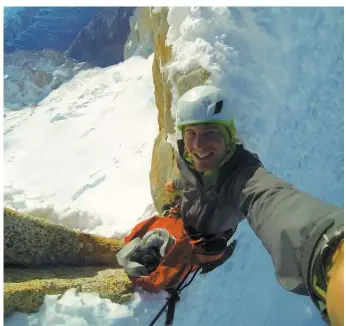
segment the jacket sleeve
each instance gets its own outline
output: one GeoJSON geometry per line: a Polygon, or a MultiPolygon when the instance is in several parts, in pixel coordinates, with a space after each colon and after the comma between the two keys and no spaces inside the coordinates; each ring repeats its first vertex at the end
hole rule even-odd
{"type": "Polygon", "coordinates": [[[331,204],[326,203],[308,194],[298,190],[292,185],[271,174],[258,162],[248,164],[246,168],[239,169],[233,185],[234,195],[240,210],[248,220],[251,227],[260,239],[272,258],[278,282],[287,290],[300,294],[308,295],[309,293],[306,287],[306,279],[312,258],[316,253],[315,249],[321,246],[322,236],[326,231],[343,227],[343,209],[331,204]]]}
{"type": "Polygon", "coordinates": [[[183,178],[179,178],[174,180],[173,181],[173,185],[176,190],[183,190],[183,189],[185,185],[184,179],[183,178]]]}

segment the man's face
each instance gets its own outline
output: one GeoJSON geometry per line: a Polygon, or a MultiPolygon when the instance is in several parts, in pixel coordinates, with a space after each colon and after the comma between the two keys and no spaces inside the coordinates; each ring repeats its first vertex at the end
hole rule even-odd
{"type": "Polygon", "coordinates": [[[223,136],[213,123],[208,123],[204,124],[199,124],[186,126],[184,129],[184,140],[186,149],[193,159],[196,170],[200,172],[213,171],[218,168],[227,151],[223,136]]]}

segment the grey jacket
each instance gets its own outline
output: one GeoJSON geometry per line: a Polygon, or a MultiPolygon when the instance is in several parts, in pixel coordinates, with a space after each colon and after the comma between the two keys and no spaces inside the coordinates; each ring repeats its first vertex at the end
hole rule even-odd
{"type": "Polygon", "coordinates": [[[343,208],[328,204],[297,189],[292,185],[278,178],[270,173],[264,168],[257,155],[249,152],[242,145],[238,145],[234,154],[221,168],[219,172],[205,181],[201,177],[183,158],[183,143],[179,143],[180,155],[178,159],[178,165],[183,179],[174,181],[174,186],[178,189],[182,189],[182,213],[185,225],[194,227],[204,234],[216,234],[234,228],[242,219],[247,218],[252,229],[260,239],[272,258],[275,268],[277,280],[285,289],[300,294],[309,294],[305,284],[312,260],[317,251],[322,245],[322,234],[328,232],[332,232],[336,229],[343,228],[343,208]]]}

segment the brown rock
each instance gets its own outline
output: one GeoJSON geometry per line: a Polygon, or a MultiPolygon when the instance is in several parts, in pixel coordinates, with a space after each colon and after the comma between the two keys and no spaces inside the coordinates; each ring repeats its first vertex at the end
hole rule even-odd
{"type": "Polygon", "coordinates": [[[205,84],[206,80],[210,77],[210,72],[209,72],[202,67],[193,70],[185,74],[177,74],[174,79],[175,79],[176,86],[178,91],[178,95],[181,96],[186,92],[192,88],[201,85],[205,84]]]}
{"type": "MultiPolygon", "coordinates": [[[[162,8],[159,12],[155,12],[151,9],[151,16],[154,35],[154,50],[153,73],[153,78],[155,89],[155,99],[158,110],[158,114],[159,134],[156,139],[154,144],[150,174],[151,192],[155,205],[157,211],[161,213],[161,209],[164,204],[171,201],[176,194],[167,193],[164,188],[167,181],[172,180],[180,176],[179,170],[176,165],[177,152],[167,141],[167,135],[175,133],[174,124],[171,111],[172,97],[172,85],[168,80],[167,71],[161,68],[172,60],[172,47],[166,45],[166,38],[169,27],[167,21],[168,8],[162,8]]],[[[202,67],[197,68],[187,73],[178,72],[174,78],[175,85],[178,91],[178,95],[180,96],[193,87],[204,84],[211,74],[202,67]]]]}
{"type": "Polygon", "coordinates": [[[106,267],[84,267],[62,266],[48,266],[41,268],[4,268],[4,311],[7,315],[17,311],[25,313],[31,313],[39,310],[40,306],[43,304],[45,295],[62,294],[67,290],[71,288],[75,288],[77,292],[90,292],[97,293],[103,298],[107,298],[116,303],[122,303],[131,299],[134,288],[132,283],[122,269],[110,269],[106,267]]]}
{"type": "Polygon", "coordinates": [[[5,208],[4,213],[4,264],[9,264],[29,266],[37,266],[45,264],[93,265],[105,265],[119,267],[115,258],[116,253],[122,248],[123,242],[115,239],[105,238],[100,236],[85,234],[51,222],[44,219],[27,215],[5,208]]]}
{"type": "Polygon", "coordinates": [[[33,80],[36,86],[39,88],[46,86],[50,84],[53,78],[53,76],[51,73],[47,73],[43,71],[34,71],[33,74],[33,80]]]}
{"type": "Polygon", "coordinates": [[[67,289],[76,288],[77,292],[96,292],[103,298],[109,298],[114,302],[121,303],[131,298],[133,290],[133,285],[122,268],[117,264],[116,253],[125,245],[122,241],[79,232],[53,223],[41,218],[30,216],[10,209],[4,208],[4,260],[5,264],[4,275],[4,309],[7,314],[18,311],[27,313],[37,311],[44,301],[45,294],[63,294],[67,289]]]}
{"type": "Polygon", "coordinates": [[[160,212],[163,205],[169,202],[171,202],[175,194],[169,193],[166,192],[164,186],[168,180],[172,180],[181,176],[175,163],[177,153],[173,148],[166,140],[166,134],[164,130],[162,130],[155,140],[152,158],[151,170],[150,172],[151,192],[154,202],[156,209],[160,212]]]}

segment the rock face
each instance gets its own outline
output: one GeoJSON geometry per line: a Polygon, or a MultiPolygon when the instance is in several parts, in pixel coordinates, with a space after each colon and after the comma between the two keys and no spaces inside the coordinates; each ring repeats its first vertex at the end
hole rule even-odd
{"type": "Polygon", "coordinates": [[[151,169],[150,174],[151,192],[156,208],[159,213],[164,204],[171,201],[170,194],[164,191],[164,186],[167,181],[171,179],[179,176],[177,169],[174,169],[176,156],[176,153],[171,145],[166,140],[169,133],[174,133],[174,126],[170,110],[172,98],[171,89],[171,85],[168,81],[167,74],[160,68],[171,60],[171,48],[165,45],[165,41],[168,29],[167,16],[168,12],[168,8],[163,8],[160,12],[155,12],[151,9],[150,14],[153,28],[154,38],[153,80],[155,88],[155,101],[159,112],[158,116],[159,132],[154,144],[151,169]]]}
{"type": "Polygon", "coordinates": [[[17,311],[27,313],[38,311],[44,300],[45,295],[56,294],[62,294],[67,290],[71,288],[75,288],[77,292],[89,292],[98,293],[101,298],[107,298],[116,303],[122,303],[131,299],[134,290],[132,282],[128,278],[123,269],[112,269],[105,267],[84,267],[57,266],[53,267],[29,268],[22,269],[5,267],[4,272],[4,311],[7,315],[17,311]]]}
{"type": "Polygon", "coordinates": [[[45,294],[63,294],[67,289],[74,288],[78,291],[99,293],[101,297],[110,299],[115,302],[120,303],[130,299],[133,292],[133,285],[123,270],[117,263],[116,254],[123,246],[123,241],[83,233],[58,225],[40,218],[24,215],[15,211],[5,208],[4,213],[4,309],[7,314],[15,311],[26,312],[37,311],[43,302],[45,294]]]}
{"type": "MultiPolygon", "coordinates": [[[[167,139],[175,134],[174,123],[171,110],[172,102],[172,85],[168,78],[168,71],[165,66],[172,60],[172,52],[171,47],[166,45],[166,38],[169,27],[167,20],[168,8],[162,7],[158,9],[154,8],[143,8],[135,13],[131,26],[143,27],[145,31],[141,31],[142,35],[153,35],[154,49],[153,72],[153,80],[155,88],[155,99],[158,110],[158,117],[159,133],[154,144],[151,169],[150,174],[151,192],[154,202],[156,210],[160,212],[163,205],[172,200],[175,194],[167,193],[164,189],[165,183],[180,176],[179,170],[176,165],[177,152],[167,139]],[[153,31],[150,34],[150,25],[153,31]]],[[[191,71],[177,72],[173,81],[179,97],[192,87],[204,84],[211,74],[202,67],[198,67],[191,71]]],[[[131,32],[124,51],[130,50],[128,44],[132,44],[133,48],[139,49],[148,48],[146,44],[148,38],[141,37],[139,32],[131,30],[131,32]]]]}
{"type": "Polygon", "coordinates": [[[122,248],[123,242],[119,240],[106,238],[76,231],[56,224],[41,218],[21,214],[13,210],[4,208],[4,264],[9,264],[29,266],[38,266],[48,264],[89,265],[105,265],[119,267],[115,258],[116,253],[122,248]]]}
{"type": "Polygon", "coordinates": [[[66,55],[79,61],[88,62],[101,67],[105,67],[116,64],[124,60],[123,53],[126,40],[130,31],[129,19],[133,14],[135,7],[114,7],[112,10],[104,11],[96,15],[91,21],[78,35],[72,44],[65,53],[66,55]]]}
{"type": "Polygon", "coordinates": [[[53,50],[34,51],[33,52],[25,51],[17,51],[5,56],[4,61],[4,102],[6,108],[11,109],[19,109],[31,105],[35,105],[49,94],[53,90],[72,78],[80,71],[86,69],[91,68],[91,64],[78,62],[75,60],[66,56],[60,52],[53,50]]]}

